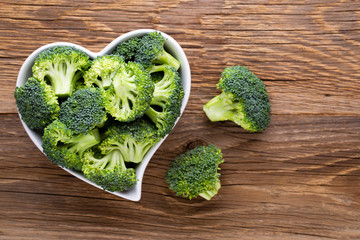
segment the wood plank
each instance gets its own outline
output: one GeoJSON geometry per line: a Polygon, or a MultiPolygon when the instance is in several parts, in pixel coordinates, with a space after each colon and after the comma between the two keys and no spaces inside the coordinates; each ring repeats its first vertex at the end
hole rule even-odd
{"type": "Polygon", "coordinates": [[[314,239],[318,238],[331,239],[355,239],[360,237],[360,229],[358,223],[360,216],[360,191],[353,185],[360,180],[360,169],[358,164],[360,157],[360,116],[329,116],[275,115],[269,127],[264,133],[250,134],[229,122],[219,123],[210,123],[204,115],[187,112],[152,159],[145,174],[142,200],[136,203],[127,201],[97,189],[71,176],[50,162],[31,142],[22,129],[17,114],[0,114],[0,139],[1,143],[0,154],[0,201],[1,209],[0,232],[8,239],[31,239],[37,236],[48,239],[75,238],[89,239],[94,238],[109,239],[118,237],[138,239],[148,238],[159,239],[168,239],[175,235],[177,239],[194,238],[207,239],[211,238],[262,239],[284,238],[297,239],[314,239]],[[197,145],[214,143],[223,149],[225,162],[222,166],[222,187],[218,195],[211,201],[196,199],[191,201],[175,196],[167,187],[164,175],[172,159],[179,154],[197,145]]]}
{"type": "Polygon", "coordinates": [[[94,5],[87,4],[83,1],[74,1],[64,4],[53,1],[47,3],[37,2],[31,4],[20,1],[2,1],[0,11],[0,70],[4,85],[0,90],[0,113],[15,113],[16,109],[13,93],[18,71],[28,55],[43,44],[59,41],[70,41],[84,46],[95,52],[99,51],[115,38],[125,32],[140,28],[153,28],[169,33],[182,45],[189,59],[192,68],[194,101],[190,103],[191,108],[195,108],[198,102],[213,95],[216,91],[214,85],[225,67],[233,65],[243,65],[248,67],[264,80],[268,86],[273,100],[273,114],[359,114],[360,88],[358,65],[360,53],[359,41],[360,31],[357,24],[358,3],[351,1],[345,1],[341,4],[336,1],[329,1],[325,4],[321,1],[289,2],[283,1],[272,4],[262,1],[249,2],[225,1],[163,1],[155,3],[158,10],[154,11],[154,2],[104,2],[94,5]],[[304,105],[304,99],[310,100],[304,105]],[[208,88],[203,88],[204,83],[208,88]]]}

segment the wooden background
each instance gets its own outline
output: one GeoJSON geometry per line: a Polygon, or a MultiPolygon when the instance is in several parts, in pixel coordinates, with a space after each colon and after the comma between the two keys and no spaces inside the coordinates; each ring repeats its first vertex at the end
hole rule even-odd
{"type": "Polygon", "coordinates": [[[58,0],[42,1],[0,0],[0,239],[266,239],[360,239],[360,18],[360,2],[356,0],[247,0],[241,1],[225,0],[110,1],[58,0]],[[18,72],[23,62],[30,53],[45,43],[67,41],[79,44],[95,52],[99,51],[115,38],[123,33],[140,28],[150,28],[164,31],[176,39],[184,49],[192,68],[192,91],[186,111],[176,127],[152,159],[145,174],[141,202],[131,202],[106,193],[75,178],[51,163],[35,146],[27,136],[18,118],[13,93],[18,72]],[[210,123],[202,111],[203,104],[219,93],[215,86],[223,69],[232,65],[244,65],[264,80],[270,96],[272,107],[272,122],[264,133],[250,134],[230,122],[210,123]],[[222,166],[222,189],[212,201],[197,199],[190,201],[176,196],[167,188],[164,175],[172,159],[195,145],[212,143],[222,148],[226,162],[222,166]]]}

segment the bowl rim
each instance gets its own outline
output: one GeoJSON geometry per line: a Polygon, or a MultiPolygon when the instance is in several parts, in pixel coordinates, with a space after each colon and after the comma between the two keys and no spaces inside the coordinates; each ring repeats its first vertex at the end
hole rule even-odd
{"type": "MultiPolygon", "coordinates": [[[[80,45],[68,42],[54,42],[41,46],[30,54],[23,63],[19,71],[16,83],[16,87],[22,86],[32,74],[32,65],[39,54],[46,49],[56,46],[72,46],[86,53],[90,58],[95,59],[96,57],[105,55],[111,53],[119,43],[133,37],[141,36],[154,31],[160,32],[165,37],[165,49],[180,61],[181,66],[179,70],[184,90],[184,97],[182,101],[181,112],[175,123],[173,128],[175,127],[182,115],[185,109],[189,99],[191,87],[191,74],[189,62],[182,48],[176,40],[169,35],[161,31],[153,29],[137,29],[123,34],[113,40],[99,52],[95,53],[80,45]]],[[[61,168],[76,177],[85,182],[102,190],[131,201],[138,201],[141,199],[142,189],[142,181],[148,164],[154,154],[168,136],[170,133],[157,143],[148,151],[143,160],[136,168],[136,173],[138,181],[136,185],[131,189],[124,192],[112,192],[102,189],[101,187],[87,179],[79,172],[59,166],[61,168]]],[[[29,128],[23,121],[18,110],[19,118],[25,130],[32,141],[43,154],[41,135],[37,132],[29,128]]]]}

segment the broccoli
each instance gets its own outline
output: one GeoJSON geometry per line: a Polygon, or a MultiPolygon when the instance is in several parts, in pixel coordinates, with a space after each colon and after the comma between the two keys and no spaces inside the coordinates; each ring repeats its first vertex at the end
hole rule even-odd
{"type": "Polygon", "coordinates": [[[122,156],[122,159],[126,162],[140,163],[150,148],[156,144],[160,139],[155,132],[153,125],[143,119],[139,119],[129,123],[124,123],[116,122],[109,126],[105,133],[105,137],[99,146],[99,148],[104,155],[114,150],[119,150],[122,156]]]}
{"type": "Polygon", "coordinates": [[[53,163],[69,169],[81,170],[83,162],[83,155],[86,150],[100,143],[100,137],[99,130],[95,128],[87,133],[78,135],[74,134],[65,124],[61,122],[57,119],[45,128],[44,133],[42,137],[43,145],[42,143],[43,151],[46,155],[53,163]]]}
{"type": "Polygon", "coordinates": [[[160,32],[154,31],[142,36],[140,41],[138,45],[138,48],[136,52],[134,57],[135,61],[147,67],[151,67],[151,65],[160,64],[166,64],[172,66],[177,70],[179,69],[180,65],[179,61],[170,54],[164,49],[165,39],[160,32]]]}
{"type": "Polygon", "coordinates": [[[216,96],[204,105],[203,109],[210,121],[224,121],[229,120],[234,122],[249,132],[263,131],[268,125],[270,121],[270,103],[266,88],[262,81],[246,67],[238,66],[233,66],[231,67],[225,68],[217,85],[222,91],[222,93],[216,96]]]}
{"type": "Polygon", "coordinates": [[[127,168],[124,161],[122,154],[119,150],[115,149],[110,151],[105,154],[101,154],[99,150],[90,149],[84,153],[84,163],[82,169],[84,176],[104,189],[112,192],[117,191],[124,191],[128,190],[136,184],[137,180],[134,168],[127,168]]]}
{"type": "Polygon", "coordinates": [[[124,61],[121,57],[113,55],[107,55],[99,57],[98,57],[92,61],[91,67],[90,67],[88,71],[85,72],[84,77],[84,81],[86,86],[92,86],[94,85],[98,87],[106,89],[110,86],[113,78],[117,72],[117,71],[122,65],[124,61]]]}
{"type": "Polygon", "coordinates": [[[59,113],[60,109],[57,97],[50,86],[32,77],[31,76],[22,87],[16,87],[14,95],[16,100],[17,107],[22,119],[30,129],[39,130],[44,128],[53,121],[58,118],[59,113]]]}
{"type": "Polygon", "coordinates": [[[213,145],[206,146],[199,146],[180,155],[173,160],[165,176],[166,181],[169,185],[169,189],[173,190],[176,194],[191,199],[200,196],[208,200],[217,194],[221,186],[220,180],[219,165],[224,162],[221,149],[213,145]]]}
{"type": "Polygon", "coordinates": [[[111,86],[104,92],[105,103],[105,107],[108,113],[118,121],[127,122],[132,121],[142,116],[149,107],[152,97],[153,97],[154,85],[151,79],[149,72],[144,70],[141,65],[133,62],[124,63],[122,67],[114,77],[111,86]]]}
{"type": "Polygon", "coordinates": [[[105,109],[105,105],[103,95],[103,90],[98,88],[90,87],[86,87],[78,90],[71,96],[69,97],[61,104],[59,116],[59,120],[62,122],[71,130],[76,134],[84,134],[97,126],[101,126],[106,121],[107,117],[105,109]]]}
{"type": "Polygon", "coordinates": [[[136,60],[135,59],[135,55],[139,45],[141,38],[139,37],[134,37],[120,43],[113,52],[114,55],[118,55],[122,57],[127,62],[136,60]]]}
{"type": "Polygon", "coordinates": [[[176,120],[180,116],[181,102],[184,96],[184,92],[179,74],[174,67],[167,65],[159,65],[153,66],[150,70],[151,74],[158,73],[163,73],[162,75],[158,75],[154,78],[155,84],[155,89],[153,95],[153,100],[151,101],[149,109],[144,113],[155,125],[157,129],[158,134],[162,137],[169,133],[172,129],[176,120]]]}
{"type": "Polygon", "coordinates": [[[86,71],[90,65],[89,56],[83,52],[73,47],[69,46],[56,46],[42,51],[36,59],[32,68],[33,75],[34,77],[51,85],[55,93],[59,97],[66,97],[72,95],[77,81],[83,76],[84,71],[86,71]]]}

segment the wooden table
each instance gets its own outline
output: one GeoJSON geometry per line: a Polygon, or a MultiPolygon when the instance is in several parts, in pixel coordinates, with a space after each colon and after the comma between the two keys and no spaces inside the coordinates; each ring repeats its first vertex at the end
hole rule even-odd
{"type": "Polygon", "coordinates": [[[187,1],[183,0],[151,1],[59,1],[55,0],[43,1],[0,0],[0,239],[262,239],[360,239],[360,3],[356,0],[303,0],[187,1]],[[13,95],[18,71],[28,55],[43,44],[65,40],[81,45],[97,53],[118,35],[140,28],[152,28],[168,33],[180,43],[186,53],[192,69],[192,86],[190,99],[183,117],[150,162],[144,178],[142,199],[138,202],[131,202],[104,192],[81,181],[51,163],[35,146],[28,137],[19,120],[13,95]],[[219,93],[215,86],[223,69],[232,65],[245,65],[263,80],[267,87],[272,105],[271,123],[264,133],[249,134],[231,122],[211,123],[202,111],[203,104],[219,93]],[[167,188],[164,175],[174,157],[193,146],[211,143],[221,147],[226,161],[222,166],[222,187],[218,195],[210,201],[200,199],[188,200],[176,196],[167,188]]]}

